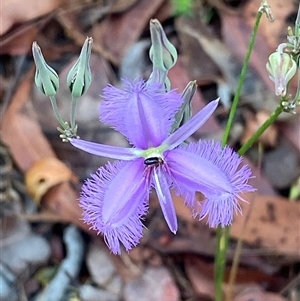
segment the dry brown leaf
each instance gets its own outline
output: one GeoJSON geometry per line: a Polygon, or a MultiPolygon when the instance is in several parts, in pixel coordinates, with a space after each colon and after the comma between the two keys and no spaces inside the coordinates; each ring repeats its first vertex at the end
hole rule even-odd
{"type": "Polygon", "coordinates": [[[77,10],[75,11],[82,10],[83,7],[88,8],[92,7],[93,10],[100,10],[101,14],[106,13],[120,13],[125,11],[135,4],[135,3],[140,0],[116,0],[107,2],[102,0],[98,1],[90,0],[64,0],[63,3],[63,9],[65,10],[72,11],[77,10]]]}
{"type": "MultiPolygon", "coordinates": [[[[240,141],[242,145],[248,140],[269,117],[271,113],[264,111],[259,111],[254,115],[249,112],[244,113],[246,120],[246,126],[240,141]]],[[[269,146],[273,147],[275,146],[277,142],[278,134],[277,126],[273,123],[259,138],[257,141],[262,143],[265,146],[269,147],[269,146]]]]}
{"type": "Polygon", "coordinates": [[[40,127],[36,121],[34,112],[30,102],[28,102],[33,80],[33,72],[29,72],[25,77],[18,87],[18,89],[13,98],[10,105],[4,115],[1,123],[2,139],[8,145],[16,163],[22,171],[26,171],[37,161],[44,157],[55,157],[54,153],[41,131],[40,127]]]}
{"type": "MultiPolygon", "coordinates": [[[[1,125],[1,132],[3,140],[9,148],[14,160],[22,171],[25,172],[36,162],[44,158],[55,157],[55,154],[47,140],[43,134],[40,127],[35,118],[35,112],[28,101],[33,79],[33,72],[29,72],[20,84],[18,89],[13,98],[10,105],[3,117],[1,125]]],[[[50,188],[43,198],[44,204],[57,214],[63,220],[72,222],[86,231],[90,228],[81,220],[81,210],[78,205],[78,195],[71,186],[69,182],[65,182],[54,187],[50,188]]]]}
{"type": "Polygon", "coordinates": [[[240,293],[239,295],[235,297],[233,301],[278,301],[287,301],[286,299],[282,297],[278,294],[266,292],[261,291],[256,288],[252,289],[254,290],[249,289],[245,289],[245,291],[240,293]]]}
{"type": "MultiPolygon", "coordinates": [[[[294,0],[285,0],[284,2],[281,0],[267,0],[270,7],[275,20],[271,23],[265,15],[261,19],[259,26],[259,33],[263,36],[265,43],[271,47],[274,52],[278,45],[278,44],[282,43],[281,38],[287,35],[287,26],[286,21],[289,16],[294,12],[296,12],[296,4],[294,0]]],[[[251,0],[243,7],[242,16],[243,20],[249,25],[253,28],[255,22],[255,18],[259,7],[262,1],[260,0],[251,0]]]]}
{"type": "Polygon", "coordinates": [[[41,1],[29,0],[25,1],[19,0],[2,0],[0,8],[1,22],[0,35],[2,35],[6,32],[16,24],[21,24],[28,21],[49,13],[56,9],[60,4],[62,0],[47,0],[41,1]]]}
{"type": "MultiPolygon", "coordinates": [[[[250,40],[252,28],[249,24],[247,24],[241,15],[233,16],[231,15],[221,14],[222,24],[222,31],[223,41],[230,52],[241,62],[244,60],[247,50],[248,44],[250,40]]],[[[265,65],[268,60],[269,54],[275,50],[265,42],[264,38],[258,33],[250,59],[250,66],[255,69],[255,70],[268,88],[272,91],[274,90],[274,85],[270,79],[266,71],[265,65]]]]}
{"type": "MultiPolygon", "coordinates": [[[[274,83],[270,80],[265,68],[266,63],[270,54],[275,51],[280,43],[286,42],[287,28],[287,18],[297,11],[297,6],[294,0],[288,0],[283,3],[281,0],[272,0],[268,2],[275,18],[275,22],[270,22],[264,14],[260,21],[258,32],[250,59],[250,66],[254,68],[270,91],[274,91],[274,83]]],[[[220,15],[222,20],[222,34],[224,42],[228,48],[240,61],[244,60],[254,24],[257,12],[261,2],[261,0],[251,0],[243,7],[238,15],[232,15],[220,11],[220,15]]],[[[291,91],[295,90],[297,82],[293,80],[290,86],[291,91]]]]}
{"type": "Polygon", "coordinates": [[[13,56],[27,53],[30,49],[34,40],[35,40],[39,30],[50,19],[49,16],[44,18],[27,22],[18,27],[13,29],[6,34],[0,37],[0,54],[9,54],[13,56]]]}
{"type": "MultiPolygon", "coordinates": [[[[185,270],[187,274],[188,278],[191,282],[194,289],[197,295],[202,296],[208,296],[213,299],[215,290],[214,289],[214,264],[212,261],[207,263],[207,259],[202,258],[191,255],[187,255],[184,262],[185,264],[185,270]]],[[[280,278],[272,275],[267,274],[257,269],[246,267],[240,267],[237,274],[237,278],[235,288],[235,292],[241,292],[243,288],[247,287],[251,287],[253,283],[262,284],[260,283],[268,284],[268,286],[279,288],[283,286],[283,283],[280,278]]],[[[225,280],[223,285],[223,289],[224,293],[229,289],[227,284],[231,266],[229,265],[225,271],[225,280]]],[[[255,286],[259,288],[258,284],[255,286]]]]}
{"type": "Polygon", "coordinates": [[[77,176],[62,162],[56,158],[52,157],[44,158],[34,163],[26,173],[25,176],[25,182],[27,190],[34,200],[39,204],[41,199],[48,190],[52,187],[60,183],[66,182],[70,181],[77,182],[78,180],[77,176]]]}
{"type": "MultiPolygon", "coordinates": [[[[265,253],[278,254],[300,258],[300,222],[299,218],[300,214],[300,206],[299,202],[291,202],[284,198],[275,196],[269,196],[252,193],[243,195],[243,198],[250,203],[240,202],[243,215],[235,215],[230,234],[234,238],[238,239],[242,237],[245,242],[254,246],[265,249],[265,253]],[[245,228],[244,227],[245,220],[247,220],[245,228]]],[[[183,200],[177,196],[174,200],[174,204],[178,215],[187,222],[194,224],[195,220],[191,217],[190,209],[183,205],[183,200]]],[[[207,240],[208,244],[207,249],[211,248],[208,236],[207,240]]]]}
{"type": "Polygon", "coordinates": [[[206,36],[211,37],[211,33],[208,29],[198,17],[192,19],[191,17],[187,18],[181,17],[176,19],[175,26],[178,33],[181,44],[180,50],[181,52],[181,59],[185,66],[188,71],[190,78],[194,79],[198,81],[201,80],[201,81],[205,80],[210,83],[215,82],[220,72],[217,66],[204,50],[199,43],[197,36],[206,36]],[[194,32],[196,36],[193,34],[194,32]]]}
{"type": "MultiPolygon", "coordinates": [[[[178,92],[182,92],[191,79],[184,65],[181,57],[179,57],[178,61],[174,67],[169,71],[168,76],[170,80],[172,87],[176,87],[178,90],[178,92]]],[[[214,116],[211,116],[206,122],[199,130],[198,133],[219,133],[221,130],[221,128],[214,116]]],[[[204,107],[206,104],[200,92],[198,90],[193,98],[192,103],[192,109],[194,114],[204,107]]]]}
{"type": "Polygon", "coordinates": [[[145,0],[141,0],[133,7],[128,11],[122,14],[108,17],[98,25],[94,26],[89,34],[93,37],[94,43],[102,45],[104,50],[111,53],[115,60],[118,64],[126,52],[134,43],[139,37],[149,22],[150,18],[154,16],[159,7],[163,4],[164,0],[155,0],[151,1],[145,0]]]}
{"type": "Polygon", "coordinates": [[[215,296],[215,290],[213,277],[212,272],[213,269],[211,265],[210,266],[205,262],[194,256],[185,256],[185,271],[197,295],[201,297],[205,296],[213,299],[215,296]]]}
{"type": "Polygon", "coordinates": [[[291,202],[284,198],[280,197],[250,194],[244,197],[248,200],[250,204],[244,202],[240,203],[242,208],[243,215],[237,215],[234,220],[231,230],[231,236],[235,238],[243,237],[244,241],[258,247],[262,247],[276,254],[282,254],[295,257],[300,259],[300,234],[299,230],[300,224],[300,202],[291,202]],[[245,227],[244,226],[245,220],[247,220],[245,227]]]}

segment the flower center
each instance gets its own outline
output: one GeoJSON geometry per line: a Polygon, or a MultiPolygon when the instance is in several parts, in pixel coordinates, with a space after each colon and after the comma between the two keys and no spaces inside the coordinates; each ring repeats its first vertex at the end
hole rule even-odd
{"type": "Polygon", "coordinates": [[[169,148],[165,145],[161,145],[157,147],[153,147],[145,150],[138,150],[137,156],[141,157],[145,159],[145,163],[146,165],[150,165],[164,162],[164,158],[163,153],[169,148]]]}
{"type": "Polygon", "coordinates": [[[160,157],[148,157],[150,158],[146,158],[144,161],[144,164],[148,166],[163,164],[164,162],[162,158],[160,157]]]}

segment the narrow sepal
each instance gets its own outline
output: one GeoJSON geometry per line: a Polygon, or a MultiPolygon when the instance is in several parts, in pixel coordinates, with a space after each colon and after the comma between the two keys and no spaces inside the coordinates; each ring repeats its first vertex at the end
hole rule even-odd
{"type": "Polygon", "coordinates": [[[187,122],[178,129],[165,140],[162,144],[168,146],[168,150],[172,150],[183,142],[194,133],[206,122],[216,109],[218,105],[219,101],[219,99],[215,99],[217,100],[212,101],[208,104],[194,116],[187,122]]]}
{"type": "Polygon", "coordinates": [[[101,144],[100,143],[92,142],[80,139],[72,138],[68,139],[68,140],[73,146],[77,148],[85,151],[91,154],[92,154],[109,158],[113,159],[126,160],[132,160],[137,158],[137,150],[133,148],[129,148],[119,147],[101,144]]]}
{"type": "Polygon", "coordinates": [[[157,167],[159,168],[154,168],[154,175],[153,173],[154,181],[154,185],[163,214],[169,228],[175,235],[178,227],[176,214],[172,198],[170,191],[170,185],[167,180],[166,177],[166,173],[161,169],[164,167],[157,167]]]}

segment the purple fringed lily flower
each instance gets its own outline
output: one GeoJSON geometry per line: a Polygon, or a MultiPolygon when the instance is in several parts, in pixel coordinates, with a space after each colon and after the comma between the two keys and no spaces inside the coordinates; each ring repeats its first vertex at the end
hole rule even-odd
{"type": "Polygon", "coordinates": [[[245,165],[240,166],[242,158],[228,147],[222,148],[220,143],[201,141],[196,143],[182,144],[186,139],[205,123],[215,110],[218,104],[218,100],[212,101],[186,123],[170,135],[175,114],[183,102],[177,91],[163,92],[160,84],[151,84],[141,81],[136,83],[125,82],[122,90],[109,85],[104,90],[103,96],[104,100],[100,108],[100,117],[101,121],[109,124],[124,135],[134,147],[130,148],[115,147],[86,141],[79,139],[70,139],[71,143],[76,147],[92,154],[113,158],[118,160],[98,169],[83,185],[80,200],[80,205],[83,209],[83,218],[91,227],[104,235],[106,243],[114,254],[120,254],[122,243],[127,251],[137,245],[142,237],[143,225],[141,219],[147,213],[149,201],[149,192],[153,187],[156,191],[166,222],[173,233],[177,232],[177,220],[170,189],[174,189],[179,194],[184,197],[186,205],[192,209],[196,207],[195,193],[199,191],[206,197],[197,213],[200,218],[208,217],[209,226],[214,227],[219,224],[226,226],[232,222],[234,212],[241,211],[237,200],[243,200],[239,194],[255,190],[247,183],[251,175],[251,170],[245,165]]]}

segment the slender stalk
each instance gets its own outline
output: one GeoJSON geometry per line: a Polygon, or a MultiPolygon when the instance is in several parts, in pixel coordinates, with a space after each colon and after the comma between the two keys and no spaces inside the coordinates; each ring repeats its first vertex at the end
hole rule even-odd
{"type": "Polygon", "coordinates": [[[76,130],[75,117],[77,102],[78,98],[74,98],[72,94],[72,104],[70,116],[70,123],[71,129],[74,133],[76,130]]]}
{"type": "MultiPolygon", "coordinates": [[[[250,148],[253,144],[264,132],[277,118],[283,111],[283,106],[280,104],[270,116],[261,126],[238,151],[239,155],[244,155],[250,148]]],[[[227,295],[225,300],[228,301],[232,300],[232,292],[235,281],[240,260],[241,250],[242,252],[243,241],[243,237],[241,236],[238,240],[234,255],[233,261],[229,277],[228,288],[229,286],[229,291],[227,295]]]]}
{"type": "Polygon", "coordinates": [[[55,96],[49,96],[51,103],[53,111],[58,122],[59,122],[63,129],[66,129],[66,125],[59,113],[55,96]]]}
{"type": "MultiPolygon", "coordinates": [[[[237,88],[228,119],[222,141],[222,145],[224,146],[227,144],[232,126],[235,114],[237,109],[240,96],[247,71],[251,54],[254,46],[254,42],[257,34],[258,28],[263,12],[264,11],[259,10],[256,16],[256,19],[252,33],[248,48],[239,79],[237,88]]],[[[228,244],[230,230],[230,226],[226,227],[225,230],[218,226],[217,233],[217,246],[215,264],[215,288],[216,290],[215,301],[222,301],[222,287],[224,276],[226,260],[226,256],[228,244]]]]}
{"type": "Polygon", "coordinates": [[[260,11],[258,11],[256,18],[255,24],[252,33],[251,38],[246,55],[242,68],[238,83],[237,89],[234,97],[228,120],[226,126],[222,141],[222,145],[225,146],[227,143],[232,126],[235,114],[237,109],[240,96],[247,71],[251,54],[254,46],[255,39],[257,34],[259,23],[261,19],[263,13],[260,11]]]}
{"type": "Polygon", "coordinates": [[[271,115],[260,127],[238,151],[239,155],[244,155],[247,151],[257,140],[270,125],[274,123],[274,122],[277,118],[283,111],[284,108],[283,108],[281,104],[280,104],[271,115]]]}
{"type": "Polygon", "coordinates": [[[232,301],[233,289],[236,279],[237,272],[240,260],[241,253],[243,244],[243,237],[240,237],[238,240],[234,255],[232,266],[230,270],[230,272],[228,284],[228,293],[226,294],[225,301],[232,301]]]}
{"type": "Polygon", "coordinates": [[[229,238],[230,227],[228,226],[224,228],[223,228],[219,225],[217,229],[217,234],[216,239],[217,237],[217,251],[215,261],[214,271],[215,279],[216,296],[215,299],[217,301],[221,301],[223,300],[222,293],[222,285],[224,276],[226,260],[226,254],[228,246],[229,238]]]}

